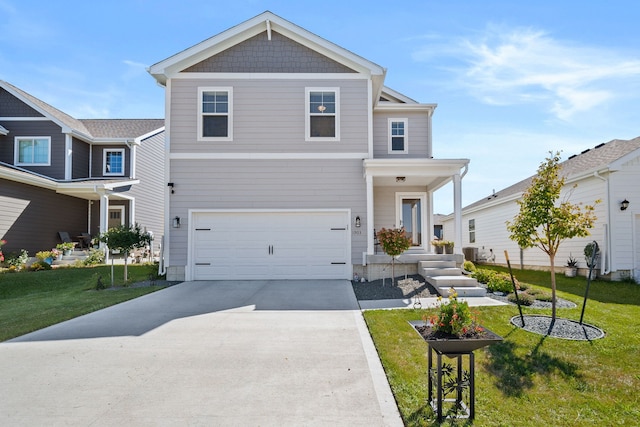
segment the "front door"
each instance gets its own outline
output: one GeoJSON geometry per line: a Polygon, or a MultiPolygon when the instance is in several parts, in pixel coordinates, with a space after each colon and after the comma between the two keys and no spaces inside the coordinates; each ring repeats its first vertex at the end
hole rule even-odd
{"type": "Polygon", "coordinates": [[[125,209],[124,206],[110,206],[109,211],[107,229],[109,229],[120,226],[120,225],[124,225],[124,213],[125,209]]]}
{"type": "Polygon", "coordinates": [[[406,234],[411,240],[414,247],[423,247],[423,241],[424,208],[426,203],[426,193],[396,193],[396,222],[400,227],[404,227],[406,234]]]}

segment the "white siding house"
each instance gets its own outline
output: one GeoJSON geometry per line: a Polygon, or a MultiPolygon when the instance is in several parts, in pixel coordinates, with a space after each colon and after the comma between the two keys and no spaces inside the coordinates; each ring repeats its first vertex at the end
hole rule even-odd
{"type": "Polygon", "coordinates": [[[150,74],[166,89],[166,161],[164,178],[167,184],[164,263],[169,280],[284,278],[351,278],[354,273],[371,276],[366,267],[375,256],[374,229],[406,226],[414,238],[414,251],[428,253],[432,224],[432,193],[453,180],[455,196],[459,196],[468,159],[433,159],[431,121],[436,105],[419,103],[384,86],[386,69],[268,12],[264,13],[149,67],[150,74]]]}
{"type": "MultiPolygon", "coordinates": [[[[560,199],[568,198],[573,203],[593,205],[596,200],[602,201],[596,207],[597,222],[587,238],[576,238],[562,242],[556,260],[556,265],[560,270],[570,255],[579,260],[580,273],[587,274],[583,251],[585,246],[595,240],[602,251],[597,270],[599,275],[614,280],[632,276],[640,280],[640,183],[640,137],[630,140],[614,140],[570,157],[561,164],[566,183],[560,199]],[[622,201],[629,202],[628,208],[622,209],[622,201]]],[[[507,264],[503,251],[507,250],[512,264],[526,268],[549,268],[549,257],[536,247],[522,250],[510,238],[505,224],[517,215],[519,208],[516,202],[531,183],[531,177],[464,207],[462,213],[463,247],[475,248],[479,261],[507,264]]],[[[453,233],[453,215],[443,220],[445,239],[453,233]]],[[[466,250],[471,257],[474,250],[466,250]]]]}

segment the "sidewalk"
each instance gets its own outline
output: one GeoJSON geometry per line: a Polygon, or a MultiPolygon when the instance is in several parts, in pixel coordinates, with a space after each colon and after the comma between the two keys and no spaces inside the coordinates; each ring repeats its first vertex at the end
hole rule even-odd
{"type": "MultiPolygon", "coordinates": [[[[388,309],[426,309],[435,307],[438,303],[438,298],[434,297],[427,298],[392,299],[382,300],[358,300],[361,310],[388,309]]],[[[507,305],[509,304],[487,297],[460,297],[459,300],[468,302],[469,306],[500,306],[507,305]]]]}

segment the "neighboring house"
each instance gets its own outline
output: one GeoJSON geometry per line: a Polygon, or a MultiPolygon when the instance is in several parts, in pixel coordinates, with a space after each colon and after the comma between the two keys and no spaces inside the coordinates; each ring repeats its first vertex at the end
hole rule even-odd
{"type": "Polygon", "coordinates": [[[58,231],[66,231],[75,241],[83,232],[95,236],[115,225],[138,223],[154,234],[156,250],[164,231],[164,125],[164,120],[140,119],[77,120],[8,83],[0,80],[0,238],[8,241],[3,248],[5,254],[26,249],[32,257],[38,251],[51,249],[60,243],[58,231]]]}
{"type": "Polygon", "coordinates": [[[404,226],[414,241],[414,252],[428,253],[433,229],[432,193],[453,180],[455,201],[461,201],[461,179],[467,169],[467,159],[434,159],[431,120],[436,104],[421,104],[384,86],[386,69],[270,13],[266,12],[149,67],[150,74],[166,89],[166,176],[167,190],[166,269],[169,280],[248,279],[351,278],[354,273],[370,275],[365,266],[376,256],[374,229],[404,226]]]}
{"type": "MultiPolygon", "coordinates": [[[[640,137],[630,140],[614,140],[570,157],[562,163],[562,173],[567,179],[560,200],[568,199],[572,203],[586,205],[601,199],[595,210],[597,221],[589,237],[567,240],[562,243],[555,264],[560,270],[571,255],[578,260],[582,275],[587,273],[583,251],[586,244],[595,240],[598,244],[602,253],[597,269],[598,274],[615,280],[632,275],[640,281],[640,180],[640,137]],[[622,201],[628,201],[628,208],[622,209],[622,201]]],[[[503,251],[508,250],[510,261],[515,267],[534,268],[549,268],[549,257],[537,248],[520,250],[515,242],[509,239],[509,234],[506,228],[506,221],[512,221],[520,210],[516,202],[531,183],[531,177],[490,195],[468,206],[463,209],[463,247],[475,248],[479,261],[487,260],[493,252],[495,263],[507,264],[503,251]]],[[[445,237],[453,234],[453,215],[445,219],[445,237]]],[[[472,258],[475,250],[464,250],[472,258]]]]}

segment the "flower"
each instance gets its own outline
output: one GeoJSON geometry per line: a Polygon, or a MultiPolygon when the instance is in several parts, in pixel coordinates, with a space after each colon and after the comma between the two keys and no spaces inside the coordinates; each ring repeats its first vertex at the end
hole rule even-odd
{"type": "Polygon", "coordinates": [[[475,313],[472,313],[467,302],[458,300],[456,290],[451,288],[449,292],[449,297],[447,302],[443,302],[440,296],[436,305],[436,312],[429,315],[426,314],[422,317],[425,324],[429,323],[432,327],[435,333],[444,336],[464,337],[475,336],[485,330],[477,324],[477,317],[475,313]]]}

